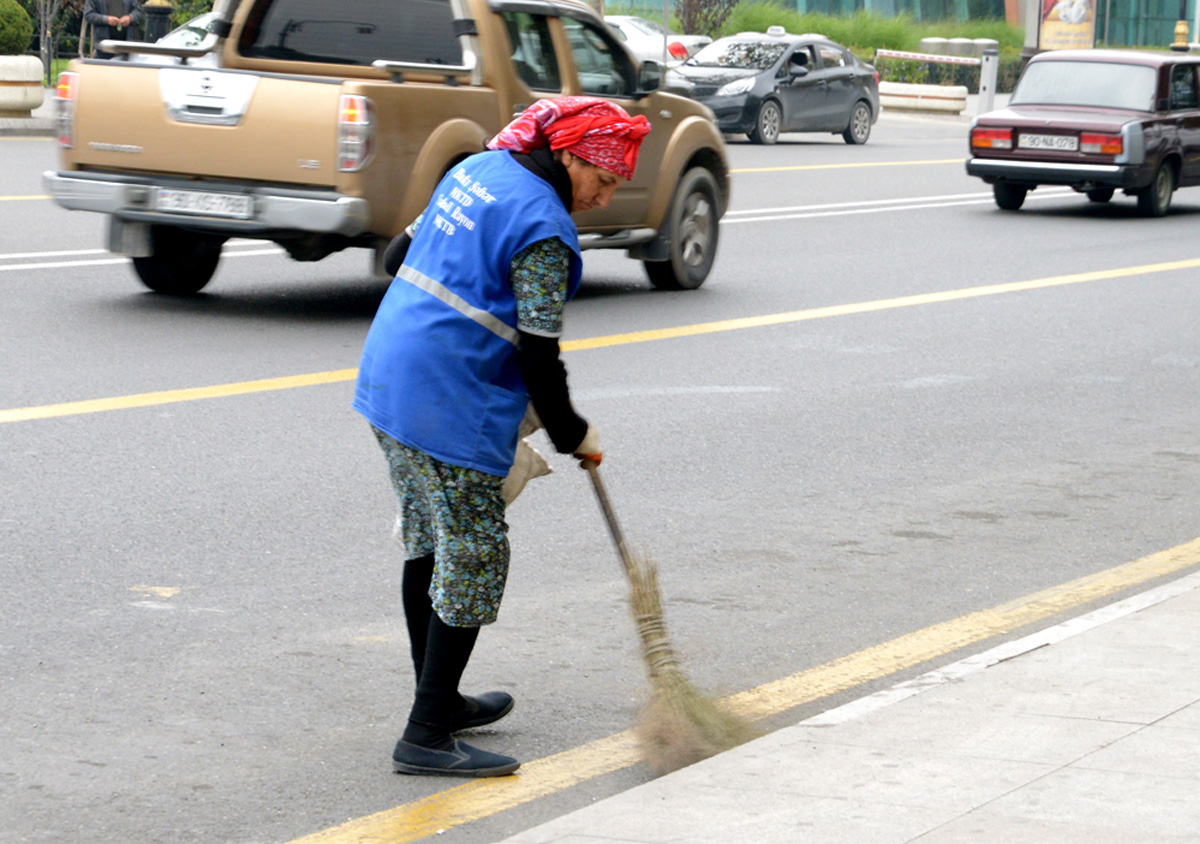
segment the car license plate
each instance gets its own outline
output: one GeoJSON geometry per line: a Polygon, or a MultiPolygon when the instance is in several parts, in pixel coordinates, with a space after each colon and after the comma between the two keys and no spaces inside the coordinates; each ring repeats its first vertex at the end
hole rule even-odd
{"type": "Polygon", "coordinates": [[[1063,135],[1051,135],[1029,134],[1022,133],[1018,135],[1018,147],[1029,149],[1042,149],[1066,151],[1078,151],[1079,140],[1077,136],[1063,135]]]}
{"type": "Polygon", "coordinates": [[[253,198],[249,195],[168,189],[158,189],[155,209],[166,212],[243,219],[253,218],[253,198]]]}

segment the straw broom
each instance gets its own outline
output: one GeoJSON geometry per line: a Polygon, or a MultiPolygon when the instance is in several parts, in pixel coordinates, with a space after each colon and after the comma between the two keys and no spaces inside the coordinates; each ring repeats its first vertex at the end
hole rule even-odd
{"type": "Polygon", "coordinates": [[[639,637],[651,687],[651,698],[643,708],[635,731],[642,749],[643,759],[656,773],[664,774],[717,754],[758,736],[758,732],[748,723],[729,712],[694,687],[683,674],[678,658],[667,636],[655,564],[645,556],[630,554],[595,462],[584,459],[583,466],[588,472],[609,529],[630,583],[631,611],[639,637]]]}

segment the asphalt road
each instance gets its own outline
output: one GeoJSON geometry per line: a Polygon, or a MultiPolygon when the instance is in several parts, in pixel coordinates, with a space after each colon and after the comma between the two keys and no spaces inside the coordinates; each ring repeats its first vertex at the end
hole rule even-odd
{"type": "MultiPolygon", "coordinates": [[[[629,538],[659,563],[671,633],[696,683],[720,695],[743,691],[1191,540],[1197,531],[1200,345],[1195,328],[1199,191],[1182,190],[1166,219],[1142,220],[1128,197],[1100,207],[1066,191],[1038,190],[1018,214],[997,211],[985,186],[964,176],[965,124],[885,116],[864,148],[834,138],[791,136],[772,149],[731,142],[735,194],[714,274],[699,292],[652,292],[636,264],[617,254],[588,254],[583,290],[568,310],[568,365],[578,407],[597,424],[606,447],[605,476],[629,538]],[[647,331],[599,349],[581,341],[647,331]]],[[[412,685],[399,602],[400,551],[389,537],[394,509],[382,459],[364,422],[350,410],[351,381],[312,375],[352,369],[384,286],[370,278],[362,252],[302,266],[263,244],[234,244],[203,296],[175,301],[141,291],[125,261],[104,254],[101,220],[60,210],[44,198],[39,173],[55,164],[52,141],[0,139],[0,555],[4,588],[0,592],[0,842],[287,842],[425,798],[446,813],[440,842],[487,843],[651,777],[640,765],[626,765],[505,810],[445,791],[457,783],[393,775],[388,755],[404,724],[412,685]],[[60,416],[11,421],[6,410],[108,398],[60,416]],[[228,395],[224,385],[294,376],[289,387],[228,395]],[[212,387],[142,407],[130,395],[212,387]]],[[[519,700],[513,715],[474,741],[532,763],[626,730],[646,689],[620,572],[584,474],[557,456],[554,475],[534,482],[510,512],[514,564],[500,621],[482,634],[464,686],[509,689],[519,700]]],[[[764,727],[781,726],[907,675],[885,664],[865,682],[813,700],[778,700],[764,727]]],[[[414,840],[413,824],[398,815],[390,841],[414,840]]],[[[1022,631],[990,631],[975,650],[1022,631]]],[[[349,842],[347,827],[320,840],[349,842]]]]}

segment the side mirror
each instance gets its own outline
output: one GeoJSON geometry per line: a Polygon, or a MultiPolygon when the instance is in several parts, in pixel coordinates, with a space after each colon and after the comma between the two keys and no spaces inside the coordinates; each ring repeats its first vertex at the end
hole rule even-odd
{"type": "Polygon", "coordinates": [[[790,65],[788,73],[790,78],[794,80],[806,76],[809,72],[809,67],[802,65],[790,65]]]}
{"type": "Polygon", "coordinates": [[[659,62],[652,60],[645,60],[642,65],[639,77],[638,84],[639,93],[646,94],[658,90],[661,84],[663,75],[662,66],[659,62]]]}

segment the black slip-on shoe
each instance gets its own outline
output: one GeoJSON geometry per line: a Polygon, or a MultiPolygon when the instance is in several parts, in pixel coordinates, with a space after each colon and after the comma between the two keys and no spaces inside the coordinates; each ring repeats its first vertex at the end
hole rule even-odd
{"type": "Polygon", "coordinates": [[[435,750],[399,740],[393,754],[394,770],[399,773],[418,775],[475,777],[491,777],[508,775],[516,771],[520,764],[516,759],[477,748],[452,738],[452,746],[445,750],[435,750]]]}
{"type": "Polygon", "coordinates": [[[455,719],[449,730],[453,732],[480,727],[496,722],[506,716],[514,707],[514,698],[505,692],[493,691],[475,697],[463,695],[466,706],[455,719]]]}

